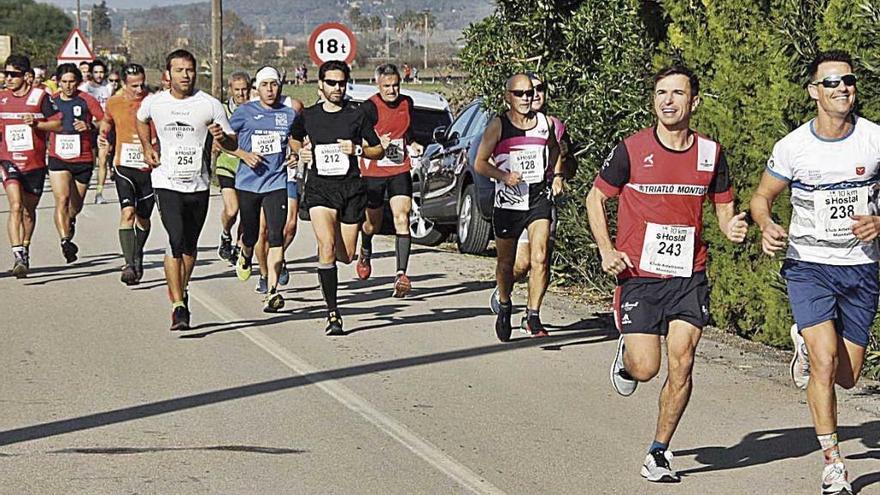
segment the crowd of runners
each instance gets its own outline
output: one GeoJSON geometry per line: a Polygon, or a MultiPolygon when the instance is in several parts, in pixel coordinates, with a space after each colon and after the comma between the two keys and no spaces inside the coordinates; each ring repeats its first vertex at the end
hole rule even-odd
{"type": "MultiPolygon", "coordinates": [[[[124,263],[120,278],[126,286],[140,283],[154,205],[167,235],[164,269],[171,307],[171,331],[190,329],[188,290],[209,205],[212,174],[217,175],[223,203],[218,253],[244,282],[258,269],[257,292],[263,294],[263,311],[276,312],[286,304],[278,288],[290,282],[285,253],[296,235],[300,200],[307,209],[317,245],[317,276],[327,309],[326,335],[345,335],[338,299],[337,263],[356,263],[356,275],[363,281],[372,275],[373,238],[380,230],[386,206],[392,213],[397,268],[391,296],[404,299],[411,290],[409,217],[413,192],[411,169],[424,150],[413,138],[413,100],[399,92],[404,75],[393,64],[375,69],[377,93],[359,106],[345,98],[351,70],[344,62],[327,62],[318,69],[318,101],[310,106],[282,94],[283,75],[273,66],[230,75],[225,103],[196,88],[196,58],[184,49],[168,53],[161,87],[150,89],[143,66],[131,62],[111,73],[103,62],[59,65],[50,85],[25,55],[11,55],[4,64],[5,89],[0,90],[0,167],[9,205],[7,229],[14,260],[12,275],[26,277],[30,268],[29,249],[47,173],[55,200],[54,219],[64,260],[77,261],[76,223],[97,163],[97,202],[103,202],[103,182],[112,175],[121,208],[118,236],[124,263]]],[[[654,78],[652,96],[655,124],[613,146],[586,199],[586,214],[606,273],[617,278],[613,311],[620,336],[609,376],[619,395],[632,396],[638,385],[659,375],[665,338],[668,374],[660,394],[656,430],[640,473],[651,482],[678,482],[669,445],[690,399],[695,350],[710,318],[706,244],[702,240],[704,201],[712,202],[721,233],[732,243],[744,243],[750,221],[760,229],[762,250],[771,257],[785,249],[783,271],[793,312],[791,380],[805,391],[823,458],[822,494],[852,494],[838,445],[835,385],[850,389],[858,382],[880,294],[877,203],[880,168],[880,126],[855,114],[857,76],[852,59],[843,51],[822,52],[809,66],[807,91],[816,108],[815,117],[777,142],[747,212],[734,204],[730,166],[720,143],[691,129],[691,118],[701,102],[698,76],[679,64],[660,70],[654,78]],[[788,231],[770,213],[775,199],[789,188],[792,214],[788,231]],[[616,239],[611,239],[607,201],[616,197],[616,239]]],[[[507,109],[490,122],[477,150],[475,170],[495,182],[493,221],[497,254],[496,285],[488,305],[496,315],[495,336],[504,343],[512,338],[513,282],[527,279],[529,297],[518,329],[533,338],[548,336],[540,317],[557,225],[556,203],[578,168],[564,122],[546,113],[548,86],[536,73],[512,74],[503,90],[507,109]]]]}

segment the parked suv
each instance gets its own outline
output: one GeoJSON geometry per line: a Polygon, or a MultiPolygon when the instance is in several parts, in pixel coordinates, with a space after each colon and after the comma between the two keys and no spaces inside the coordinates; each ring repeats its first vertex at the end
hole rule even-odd
{"type": "Polygon", "coordinates": [[[477,99],[466,106],[449,126],[438,126],[432,135],[434,143],[427,147],[420,164],[414,172],[419,178],[419,204],[422,221],[434,239],[455,232],[459,252],[476,254],[485,251],[492,234],[492,216],[494,185],[491,180],[476,173],[474,167],[477,150],[485,130],[494,115],[483,107],[482,100],[477,99]]]}

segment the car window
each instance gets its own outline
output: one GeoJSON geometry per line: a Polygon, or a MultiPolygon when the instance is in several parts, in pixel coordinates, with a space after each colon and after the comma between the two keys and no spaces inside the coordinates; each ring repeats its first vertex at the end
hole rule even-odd
{"type": "Polygon", "coordinates": [[[493,114],[479,105],[474,105],[474,107],[478,109],[476,117],[473,118],[466,131],[463,135],[466,136],[471,136],[482,132],[486,128],[493,117],[493,114]]]}
{"type": "Polygon", "coordinates": [[[447,136],[451,136],[453,132],[457,132],[459,136],[464,136],[469,123],[478,110],[479,106],[475,104],[466,108],[453,123],[447,132],[447,136]]]}
{"type": "Polygon", "coordinates": [[[411,124],[412,132],[415,141],[425,146],[432,142],[433,130],[440,126],[449,126],[451,119],[449,113],[445,111],[415,108],[413,111],[413,120],[411,124]]]}

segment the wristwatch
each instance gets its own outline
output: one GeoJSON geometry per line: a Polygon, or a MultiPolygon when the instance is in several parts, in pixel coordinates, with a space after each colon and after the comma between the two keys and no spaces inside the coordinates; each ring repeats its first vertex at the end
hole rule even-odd
{"type": "Polygon", "coordinates": [[[354,156],[360,157],[363,153],[363,149],[362,146],[358,145],[354,145],[354,156]]]}

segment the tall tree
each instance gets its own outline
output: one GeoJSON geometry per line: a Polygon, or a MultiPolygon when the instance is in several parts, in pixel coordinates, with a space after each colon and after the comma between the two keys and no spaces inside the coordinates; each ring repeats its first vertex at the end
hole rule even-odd
{"type": "Polygon", "coordinates": [[[111,19],[109,13],[109,9],[106,4],[106,0],[102,0],[100,4],[93,4],[91,13],[92,25],[92,40],[93,48],[97,49],[98,46],[103,47],[109,47],[113,45],[112,28],[111,19]]]}

